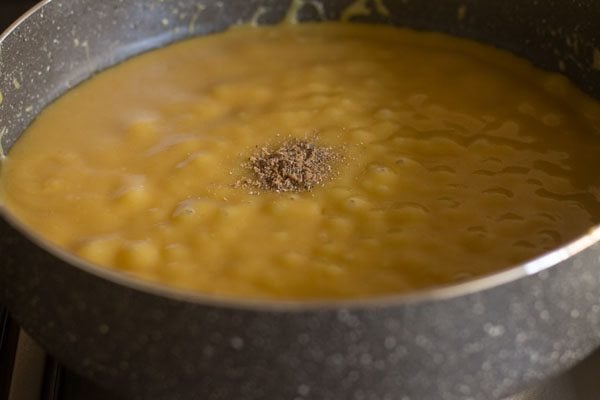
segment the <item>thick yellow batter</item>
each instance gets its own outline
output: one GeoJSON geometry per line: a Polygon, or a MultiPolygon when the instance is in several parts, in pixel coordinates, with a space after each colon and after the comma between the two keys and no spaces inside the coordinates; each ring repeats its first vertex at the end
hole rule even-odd
{"type": "Polygon", "coordinates": [[[47,108],[11,151],[2,169],[2,195],[9,209],[41,235],[95,263],[177,287],[228,296],[298,299],[369,297],[453,282],[500,270],[533,257],[576,237],[597,222],[600,216],[598,166],[595,158],[600,152],[600,107],[560,77],[546,74],[504,52],[446,36],[382,27],[328,23],[264,28],[239,28],[220,35],[187,41],[134,58],[91,79],[47,108]],[[308,193],[252,193],[235,185],[245,172],[242,165],[258,146],[275,146],[290,138],[303,138],[338,150],[344,154],[331,180],[308,193]]]}

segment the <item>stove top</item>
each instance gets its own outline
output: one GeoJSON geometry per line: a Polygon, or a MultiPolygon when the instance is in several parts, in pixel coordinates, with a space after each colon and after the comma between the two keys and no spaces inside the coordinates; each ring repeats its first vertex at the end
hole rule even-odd
{"type": "Polygon", "coordinates": [[[17,325],[3,309],[0,313],[0,400],[121,400],[117,396],[102,389],[58,364],[55,360],[44,352],[30,337],[20,330],[17,325]]]}
{"type": "MultiPolygon", "coordinates": [[[[30,337],[23,333],[7,312],[0,307],[0,400],[105,400],[109,399],[120,400],[114,394],[106,392],[92,383],[63,367],[41,349],[30,337]]],[[[596,400],[600,398],[600,351],[578,365],[569,372],[507,400],[596,400]]],[[[37,2],[37,0],[0,0],[0,31],[4,30],[7,26],[37,2]]]]}

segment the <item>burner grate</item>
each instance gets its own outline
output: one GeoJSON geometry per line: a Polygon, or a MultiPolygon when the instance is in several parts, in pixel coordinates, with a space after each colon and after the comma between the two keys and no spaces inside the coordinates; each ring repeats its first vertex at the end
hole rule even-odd
{"type": "Polygon", "coordinates": [[[62,392],[62,389],[64,381],[64,373],[63,368],[53,359],[47,356],[45,364],[40,400],[57,400],[66,399],[62,392]]]}
{"type": "Polygon", "coordinates": [[[12,378],[16,354],[19,337],[19,328],[13,320],[11,319],[6,310],[3,309],[0,313],[0,400],[8,400],[10,393],[10,385],[12,378]]]}

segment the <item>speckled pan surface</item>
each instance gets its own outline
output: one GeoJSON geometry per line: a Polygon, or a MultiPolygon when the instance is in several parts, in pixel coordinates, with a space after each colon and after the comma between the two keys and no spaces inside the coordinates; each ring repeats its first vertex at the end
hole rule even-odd
{"type": "MultiPolygon", "coordinates": [[[[499,399],[572,365],[600,345],[600,245],[594,244],[600,233],[590,234],[571,247],[520,269],[460,287],[383,301],[307,307],[216,302],[130,282],[91,267],[71,265],[74,261],[46,249],[38,239],[28,237],[0,217],[0,298],[29,332],[63,363],[108,387],[136,399],[209,399],[220,400],[283,399],[373,399],[408,400],[437,399],[499,399]]],[[[255,17],[262,23],[279,22],[289,10],[290,1],[105,0],[55,0],[46,2],[0,40],[0,132],[3,148],[8,150],[36,115],[49,102],[90,75],[133,54],[192,35],[207,34],[255,17]]],[[[373,13],[354,19],[448,32],[484,41],[513,51],[550,70],[561,70],[590,94],[600,96],[600,35],[595,26],[600,18],[600,8],[595,1],[564,0],[543,2],[426,0],[362,1],[373,13]]],[[[351,1],[297,2],[300,19],[336,19],[351,1]]]]}

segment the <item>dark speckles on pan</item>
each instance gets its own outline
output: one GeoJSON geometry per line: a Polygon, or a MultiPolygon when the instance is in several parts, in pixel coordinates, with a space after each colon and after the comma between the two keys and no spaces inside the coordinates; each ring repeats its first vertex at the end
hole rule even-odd
{"type": "MultiPolygon", "coordinates": [[[[216,302],[129,283],[110,274],[73,266],[41,248],[0,218],[0,298],[11,310],[22,325],[63,363],[99,383],[137,399],[186,399],[198,397],[217,400],[292,399],[499,399],[575,364],[600,344],[600,306],[597,296],[600,286],[600,245],[588,247],[593,238],[570,249],[584,250],[565,259],[560,253],[552,255],[560,264],[539,273],[541,261],[524,267],[529,276],[514,271],[486,280],[421,296],[375,302],[322,306],[247,305],[216,302]]],[[[49,0],[0,40],[0,129],[3,148],[8,149],[44,106],[94,73],[138,53],[190,36],[216,32],[239,21],[250,21],[261,7],[260,23],[275,23],[285,15],[290,1],[267,0],[231,1],[164,0],[160,1],[109,0],[49,0]]],[[[481,40],[527,57],[546,69],[563,71],[587,92],[600,96],[598,61],[600,8],[593,0],[475,2],[471,0],[383,1],[391,15],[360,16],[355,19],[437,30],[481,40]]],[[[337,18],[350,0],[325,1],[318,17],[337,18]]],[[[481,175],[525,173],[527,171],[498,171],[493,160],[482,160],[481,175]]],[[[300,20],[315,16],[314,7],[307,7],[300,20]]],[[[555,232],[539,232],[545,239],[556,240],[555,232]]],[[[536,187],[542,183],[532,176],[527,183],[536,187]]],[[[440,204],[452,207],[452,199],[440,199],[440,204]]],[[[398,165],[412,161],[400,157],[398,165]]]]}

